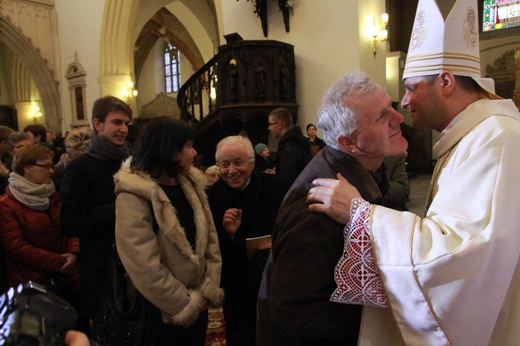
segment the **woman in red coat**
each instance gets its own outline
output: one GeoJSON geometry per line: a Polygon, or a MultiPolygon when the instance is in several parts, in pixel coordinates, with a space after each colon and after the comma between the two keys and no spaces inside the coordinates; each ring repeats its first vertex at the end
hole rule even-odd
{"type": "Polygon", "coordinates": [[[29,145],[20,150],[14,157],[6,193],[0,198],[0,242],[6,254],[7,285],[13,286],[29,280],[36,281],[40,280],[45,281],[55,273],[70,274],[75,270],[79,245],[76,238],[67,240],[62,237],[60,229],[60,209],[61,205],[60,196],[56,191],[51,178],[53,171],[53,151],[41,145],[29,145]]]}

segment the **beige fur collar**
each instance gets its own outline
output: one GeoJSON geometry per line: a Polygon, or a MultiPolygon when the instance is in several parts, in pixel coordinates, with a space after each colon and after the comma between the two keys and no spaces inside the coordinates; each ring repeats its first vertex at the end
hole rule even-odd
{"type": "Polygon", "coordinates": [[[116,188],[116,193],[123,191],[134,194],[151,201],[153,212],[159,226],[159,232],[161,232],[177,247],[194,262],[199,264],[201,259],[205,257],[210,226],[211,215],[207,206],[207,200],[204,187],[205,183],[205,178],[202,172],[192,166],[189,172],[179,174],[176,178],[181,186],[184,193],[194,212],[194,220],[196,228],[196,251],[194,252],[189,243],[185,235],[185,230],[180,224],[176,214],[177,210],[172,204],[160,186],[145,172],[133,169],[130,165],[132,157],[129,157],[122,165],[120,171],[116,173],[114,177],[116,188]]]}

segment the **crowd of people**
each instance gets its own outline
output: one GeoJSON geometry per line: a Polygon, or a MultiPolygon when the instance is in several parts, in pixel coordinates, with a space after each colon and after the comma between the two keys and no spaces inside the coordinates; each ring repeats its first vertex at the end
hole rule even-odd
{"type": "Polygon", "coordinates": [[[494,93],[492,81],[480,78],[478,44],[462,45],[469,38],[443,32],[445,27],[473,30],[472,23],[459,18],[474,11],[473,0],[458,0],[445,22],[433,0],[420,0],[414,31],[424,42],[411,45],[404,72],[405,93],[401,106],[411,109],[413,125],[440,132],[434,151],[437,160],[423,216],[406,211],[410,189],[406,167],[407,141],[400,132],[404,117],[394,109],[388,93],[362,70],[345,73],[324,94],[315,124],[307,124],[307,139],[288,110],[279,107],[266,114],[269,132],[280,141],[273,156],[266,143],[254,143],[240,135],[228,136],[215,143],[215,165],[195,168],[194,128],[188,123],[168,117],[156,117],[141,129],[133,144],[126,139],[133,114],[128,104],[111,95],[95,100],[92,111],[92,128],[73,129],[65,137],[63,148],[54,146],[43,125],[29,126],[21,133],[0,125],[1,183],[0,212],[1,290],[29,280],[39,283],[69,301],[79,312],[78,333],[68,334],[67,340],[94,336],[90,327],[96,321],[115,248],[124,267],[127,295],[138,294],[144,301],[143,345],[205,345],[209,307],[223,307],[227,345],[456,345],[516,345],[520,340],[516,317],[520,314],[518,287],[520,279],[516,208],[520,203],[520,165],[515,148],[520,147],[520,114],[511,100],[503,100],[494,93]],[[454,49],[447,62],[432,53],[444,44],[454,49]],[[440,28],[438,32],[421,32],[425,18],[440,28]],[[467,55],[474,56],[474,66],[467,70],[467,55]],[[316,136],[316,129],[322,130],[323,140],[316,136]]]}
{"type": "Polygon", "coordinates": [[[258,143],[254,146],[248,138],[237,135],[224,138],[216,144],[214,165],[204,170],[192,166],[197,154],[193,146],[194,130],[191,125],[168,117],[155,118],[144,127],[132,146],[126,139],[133,113],[126,103],[110,95],[96,100],[92,112],[92,128],[73,129],[66,134],[63,154],[45,141],[43,125],[28,127],[24,133],[1,127],[4,167],[7,171],[0,207],[3,289],[31,280],[41,284],[71,303],[79,313],[77,329],[91,337],[92,326],[100,307],[114,245],[123,264],[131,287],[145,299],[147,308],[146,345],[178,344],[203,346],[208,322],[208,306],[223,306],[227,344],[232,345],[255,345],[257,336],[257,297],[272,245],[271,236],[283,200],[293,181],[310,162],[310,144],[293,122],[291,114],[284,109],[275,109],[269,115],[269,128],[280,140],[276,160],[272,159],[267,144],[258,143]]]}

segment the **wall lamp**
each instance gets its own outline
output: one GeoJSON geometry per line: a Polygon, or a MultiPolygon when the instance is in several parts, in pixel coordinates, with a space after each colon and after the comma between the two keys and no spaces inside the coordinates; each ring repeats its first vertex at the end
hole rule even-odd
{"type": "Polygon", "coordinates": [[[386,12],[381,15],[381,23],[380,25],[376,25],[375,20],[374,18],[374,21],[372,29],[373,45],[373,50],[374,58],[376,57],[377,49],[379,42],[382,42],[387,41],[388,37],[387,24],[388,24],[389,16],[386,12]]]}
{"type": "Polygon", "coordinates": [[[37,119],[42,117],[43,115],[43,113],[41,111],[39,106],[35,105],[36,106],[33,106],[31,111],[29,114],[33,119],[35,125],[37,123],[37,119]]]}
{"type": "Polygon", "coordinates": [[[121,91],[121,96],[125,99],[127,103],[130,103],[131,99],[137,97],[138,93],[138,92],[134,87],[134,83],[131,81],[129,81],[126,85],[121,91]]]}

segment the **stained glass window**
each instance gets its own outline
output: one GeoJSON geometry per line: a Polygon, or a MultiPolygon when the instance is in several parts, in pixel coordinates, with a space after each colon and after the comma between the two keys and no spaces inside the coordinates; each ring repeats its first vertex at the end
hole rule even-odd
{"type": "Polygon", "coordinates": [[[180,51],[174,46],[169,43],[166,43],[165,51],[164,55],[165,71],[165,79],[166,91],[167,93],[178,92],[180,83],[180,70],[179,66],[180,56],[180,51]]]}
{"type": "Polygon", "coordinates": [[[516,0],[485,0],[483,3],[483,31],[489,31],[503,29],[518,26],[520,26],[520,3],[516,0]]]}

